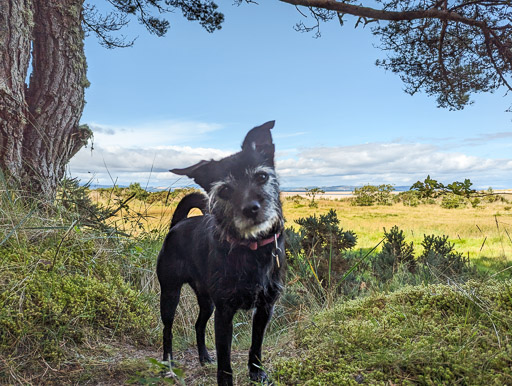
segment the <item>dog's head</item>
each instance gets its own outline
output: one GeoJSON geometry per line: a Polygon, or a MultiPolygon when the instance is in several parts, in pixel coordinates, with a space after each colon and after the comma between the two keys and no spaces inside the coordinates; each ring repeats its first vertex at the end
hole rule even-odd
{"type": "Polygon", "coordinates": [[[270,131],[274,125],[274,121],[270,121],[249,131],[244,139],[241,151],[218,161],[202,161],[188,168],[171,170],[173,173],[190,177],[206,191],[209,197],[209,210],[214,216],[218,224],[223,232],[239,239],[256,239],[267,235],[277,227],[282,226],[282,215],[279,197],[279,187],[274,167],[274,155],[275,149],[270,131]]]}

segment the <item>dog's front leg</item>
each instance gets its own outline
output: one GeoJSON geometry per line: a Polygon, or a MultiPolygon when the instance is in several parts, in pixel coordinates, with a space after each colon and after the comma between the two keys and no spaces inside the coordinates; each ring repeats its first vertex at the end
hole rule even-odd
{"type": "Polygon", "coordinates": [[[218,385],[227,386],[233,385],[231,364],[230,359],[232,336],[232,323],[235,312],[231,307],[221,306],[222,307],[217,306],[214,319],[215,323],[215,335],[217,358],[217,379],[218,385]]]}
{"type": "Polygon", "coordinates": [[[249,353],[249,360],[248,364],[251,381],[261,382],[267,379],[267,375],[261,367],[261,349],[265,330],[272,315],[273,311],[273,305],[269,304],[264,304],[257,307],[254,313],[253,317],[252,340],[251,347],[249,353]]]}

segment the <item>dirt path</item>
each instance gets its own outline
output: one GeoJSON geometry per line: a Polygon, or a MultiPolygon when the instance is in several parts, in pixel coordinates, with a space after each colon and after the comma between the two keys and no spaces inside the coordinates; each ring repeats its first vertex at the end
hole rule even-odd
{"type": "MultiPolygon", "coordinates": [[[[146,358],[152,358],[160,360],[161,351],[151,347],[137,347],[129,345],[117,345],[111,349],[116,352],[109,358],[99,358],[82,368],[82,372],[90,373],[91,377],[85,376],[90,379],[84,379],[84,374],[78,374],[79,369],[75,369],[75,375],[72,383],[95,385],[126,385],[130,380],[139,379],[147,380],[160,377],[159,369],[146,358]]],[[[175,359],[178,363],[178,368],[184,371],[185,385],[216,385],[216,375],[215,350],[210,350],[210,354],[215,362],[201,367],[199,363],[196,349],[192,347],[175,353],[175,359]]],[[[232,359],[234,385],[249,385],[248,372],[246,362],[248,358],[247,351],[232,350],[232,359]]]]}

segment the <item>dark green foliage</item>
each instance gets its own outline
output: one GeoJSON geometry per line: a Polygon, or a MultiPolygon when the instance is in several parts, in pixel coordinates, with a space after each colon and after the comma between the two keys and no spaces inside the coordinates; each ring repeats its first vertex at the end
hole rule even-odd
{"type": "Polygon", "coordinates": [[[377,186],[372,185],[368,184],[360,188],[354,188],[354,196],[353,205],[364,206],[371,206],[375,204],[380,205],[392,205],[393,201],[393,197],[391,192],[395,190],[393,186],[388,184],[384,184],[377,186]]]}
{"type": "Polygon", "coordinates": [[[343,257],[344,251],[352,248],[356,245],[357,237],[352,231],[344,231],[339,225],[339,220],[335,211],[331,209],[328,213],[318,217],[315,215],[304,218],[301,218],[295,221],[300,227],[297,233],[291,228],[287,228],[286,232],[287,240],[287,255],[291,266],[313,280],[321,282],[323,286],[328,286],[340,279],[343,272],[345,272],[348,266],[347,262],[343,257]]]}
{"type": "Polygon", "coordinates": [[[451,194],[462,197],[469,198],[477,192],[470,187],[474,184],[468,179],[465,179],[464,182],[460,182],[456,181],[449,184],[445,185],[433,179],[428,175],[424,182],[418,181],[411,186],[410,190],[419,192],[420,198],[429,199],[436,198],[446,194],[451,194]]]}
{"type": "Polygon", "coordinates": [[[445,187],[446,190],[452,194],[468,198],[477,191],[471,188],[472,184],[473,185],[471,181],[469,179],[465,179],[464,182],[460,182],[456,181],[449,184],[445,187]]]}
{"type": "Polygon", "coordinates": [[[303,250],[306,255],[313,255],[320,256],[324,254],[328,251],[334,255],[340,255],[344,250],[353,248],[356,244],[357,236],[351,231],[344,231],[339,226],[339,221],[335,210],[330,209],[328,213],[318,217],[315,215],[304,218],[301,218],[295,221],[300,226],[301,244],[303,250]]]}
{"type": "Polygon", "coordinates": [[[210,33],[221,28],[225,16],[217,11],[218,5],[211,0],[108,0],[113,8],[112,12],[105,14],[100,13],[94,4],[85,3],[83,7],[83,23],[85,32],[96,34],[101,44],[108,48],[133,46],[134,41],[126,42],[124,38],[114,37],[112,33],[118,31],[130,23],[128,17],[136,17],[140,23],[151,33],[160,36],[165,35],[170,27],[170,22],[162,15],[175,13],[178,9],[188,21],[198,21],[203,28],[210,33]]]}
{"type": "Polygon", "coordinates": [[[131,183],[128,187],[125,193],[129,196],[133,195],[135,199],[142,201],[146,200],[149,196],[149,192],[148,192],[143,188],[141,187],[140,183],[131,183]]]}
{"type": "Polygon", "coordinates": [[[385,240],[382,246],[382,250],[372,259],[372,267],[375,275],[380,282],[385,282],[391,279],[394,274],[398,272],[401,266],[403,266],[412,273],[415,269],[414,249],[412,241],[409,245],[405,240],[405,236],[403,231],[394,225],[388,233],[384,228],[384,234],[385,240]]]}
{"type": "Polygon", "coordinates": [[[463,274],[471,272],[471,268],[469,258],[465,258],[462,254],[454,250],[454,244],[448,241],[448,236],[425,235],[422,244],[424,249],[422,254],[418,258],[418,262],[423,265],[423,269],[431,272],[434,276],[438,276],[451,278],[455,277],[460,278],[463,274]]]}
{"type": "Polygon", "coordinates": [[[428,175],[426,179],[422,182],[418,181],[411,186],[410,190],[418,192],[420,198],[434,198],[438,197],[440,191],[441,185],[438,181],[433,179],[428,175]]]}
{"type": "Polygon", "coordinates": [[[406,86],[405,91],[412,95],[421,90],[429,95],[436,96],[438,106],[454,110],[463,109],[466,105],[471,104],[470,95],[474,93],[495,91],[503,86],[510,88],[507,80],[512,70],[511,59],[503,49],[505,36],[510,35],[510,25],[504,27],[502,21],[507,19],[510,12],[510,2],[492,1],[481,2],[457,1],[446,3],[432,1],[402,0],[382,1],[386,11],[425,10],[441,11],[446,6],[449,13],[456,12],[459,19],[467,19],[462,23],[458,20],[430,18],[407,19],[379,24],[373,28],[373,33],[381,37],[381,48],[389,53],[388,58],[377,62],[378,66],[398,74],[406,86]]]}
{"type": "MultiPolygon", "coordinates": [[[[320,36],[320,22],[335,20],[342,25],[352,15],[355,26],[371,26],[372,33],[380,38],[380,49],[386,52],[386,59],[376,61],[376,65],[399,75],[405,86],[405,91],[412,95],[421,92],[436,97],[438,106],[452,110],[462,109],[472,103],[471,94],[483,92],[493,92],[503,87],[507,90],[512,90],[509,79],[512,72],[512,59],[509,49],[509,39],[512,27],[508,21],[510,17],[510,2],[497,0],[476,1],[458,0],[449,1],[421,0],[381,0],[373,2],[332,1],[306,2],[298,2],[303,5],[309,5],[310,20],[307,25],[302,22],[297,23],[296,29],[303,32],[316,31],[315,37],[320,36]]],[[[287,0],[282,0],[294,4],[298,3],[287,0]]]]}

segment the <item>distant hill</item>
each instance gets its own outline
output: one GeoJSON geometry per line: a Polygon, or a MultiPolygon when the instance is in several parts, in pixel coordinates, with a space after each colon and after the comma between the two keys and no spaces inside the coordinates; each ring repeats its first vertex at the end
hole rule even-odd
{"type": "MultiPolygon", "coordinates": [[[[362,186],[352,186],[341,185],[337,186],[320,186],[321,189],[327,192],[352,192],[356,188],[362,186]]],[[[306,187],[281,187],[281,191],[288,192],[305,192],[307,187],[309,189],[319,186],[310,186],[306,187]]],[[[410,188],[410,186],[394,186],[395,190],[400,192],[403,191],[408,191],[410,188]]]]}

